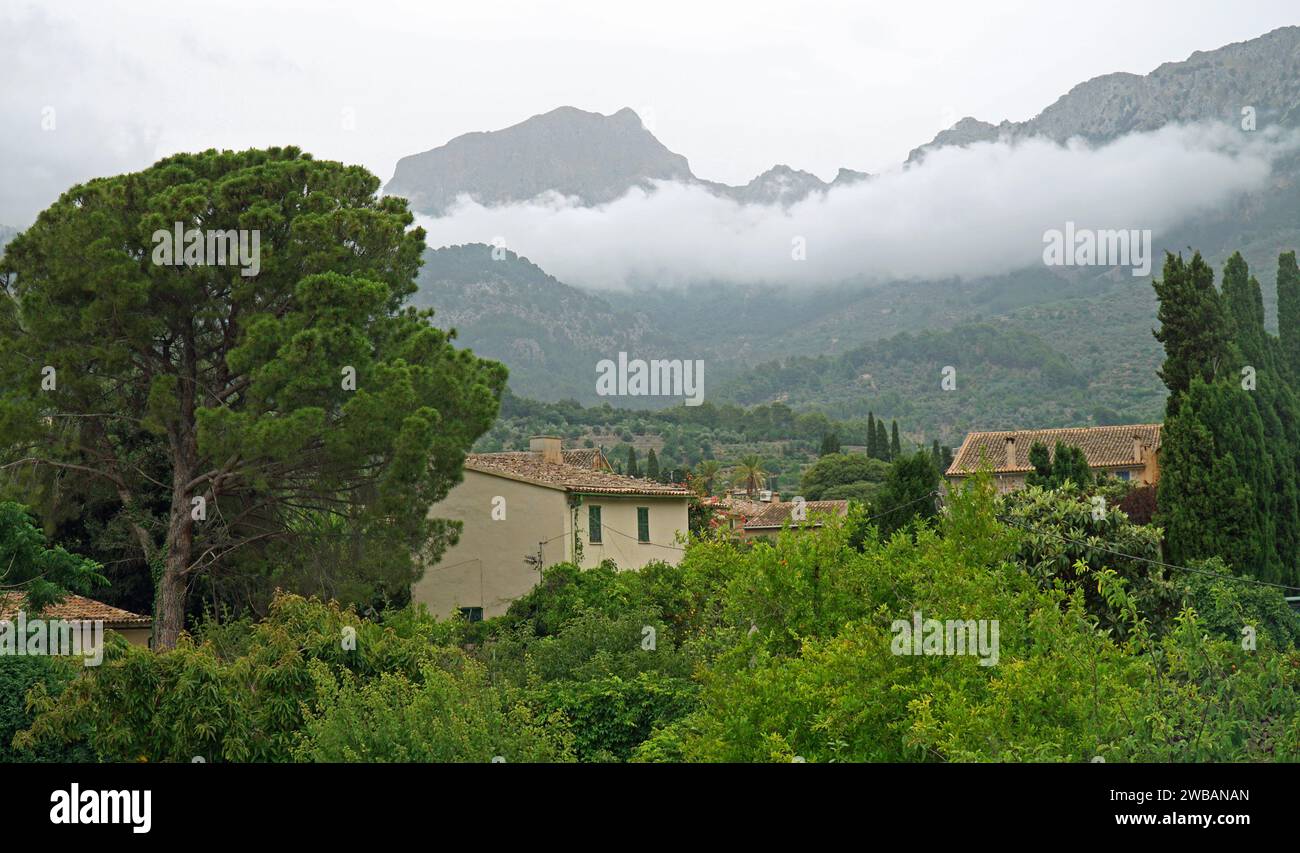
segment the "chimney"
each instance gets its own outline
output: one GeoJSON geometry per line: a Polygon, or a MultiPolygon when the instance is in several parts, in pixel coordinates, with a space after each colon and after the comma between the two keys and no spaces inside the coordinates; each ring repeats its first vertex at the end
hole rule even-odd
{"type": "Polygon", "coordinates": [[[1140,434],[1135,434],[1133,437],[1133,461],[1140,464],[1143,460],[1143,440],[1140,434]]]}
{"type": "Polygon", "coordinates": [[[562,439],[558,436],[535,436],[530,439],[530,451],[541,454],[542,462],[550,464],[562,464],[562,439]]]}
{"type": "Polygon", "coordinates": [[[1008,435],[1005,441],[1006,457],[1006,468],[1016,468],[1015,435],[1008,435]]]}

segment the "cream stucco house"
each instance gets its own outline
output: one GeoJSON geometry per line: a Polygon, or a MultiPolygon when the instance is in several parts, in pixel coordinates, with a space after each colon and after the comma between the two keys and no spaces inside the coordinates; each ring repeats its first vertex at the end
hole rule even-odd
{"type": "Polygon", "coordinates": [[[651,561],[679,562],[688,528],[688,489],[615,474],[598,450],[563,450],[560,437],[532,438],[528,452],[472,454],[466,458],[463,481],[429,511],[432,516],[462,521],[461,536],[412,588],[412,597],[440,618],[460,612],[474,620],[503,614],[513,600],[530,591],[539,581],[541,569],[562,562],[575,562],[587,569],[610,559],[621,569],[639,569],[651,561]]]}

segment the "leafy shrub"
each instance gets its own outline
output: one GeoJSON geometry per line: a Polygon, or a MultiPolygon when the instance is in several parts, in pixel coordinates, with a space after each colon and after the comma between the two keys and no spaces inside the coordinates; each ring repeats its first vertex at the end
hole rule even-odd
{"type": "Polygon", "coordinates": [[[300,761],[359,762],[489,762],[498,757],[508,762],[548,762],[572,760],[572,738],[560,714],[535,719],[527,705],[511,699],[509,693],[489,686],[483,666],[461,655],[450,655],[440,666],[426,665],[414,679],[401,672],[386,672],[373,679],[361,679],[346,669],[338,674],[320,660],[309,665],[316,687],[316,702],[307,712],[293,754],[300,761]]]}
{"type": "Polygon", "coordinates": [[[79,660],[72,661],[40,656],[23,657],[0,655],[0,763],[23,762],[85,762],[94,760],[94,754],[81,743],[57,744],[43,744],[36,748],[16,748],[12,745],[15,734],[31,725],[34,715],[27,710],[25,697],[32,687],[40,683],[47,694],[58,695],[83,667],[79,660]]]}

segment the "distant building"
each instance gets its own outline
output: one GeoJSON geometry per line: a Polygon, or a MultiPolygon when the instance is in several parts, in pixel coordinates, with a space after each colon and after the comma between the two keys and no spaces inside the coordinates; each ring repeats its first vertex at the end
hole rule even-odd
{"type": "Polygon", "coordinates": [[[412,588],[412,597],[440,618],[459,612],[474,620],[503,614],[511,602],[530,591],[538,583],[541,569],[561,562],[574,562],[586,569],[611,559],[620,569],[638,569],[655,560],[676,564],[683,555],[677,537],[687,535],[690,492],[686,488],[613,473],[600,450],[565,450],[559,437],[541,436],[530,440],[530,450],[468,455],[464,468],[464,480],[429,511],[432,517],[458,520],[464,525],[459,538],[412,588]]]}
{"type": "MultiPolygon", "coordinates": [[[[132,645],[148,647],[152,633],[152,617],[132,613],[84,596],[68,594],[62,602],[48,606],[39,613],[26,612],[27,619],[60,620],[71,622],[85,622],[102,621],[105,629],[119,633],[132,645]]],[[[17,592],[0,593],[0,620],[14,620],[23,606],[24,596],[17,592]]]]}
{"type": "Polygon", "coordinates": [[[977,471],[983,463],[988,465],[1001,492],[1023,488],[1027,474],[1034,469],[1029,460],[1030,447],[1037,442],[1044,444],[1053,455],[1057,441],[1081,448],[1094,475],[1110,475],[1122,480],[1147,485],[1157,484],[1160,475],[1159,460],[1161,424],[1140,424],[1077,428],[983,432],[973,432],[967,435],[945,475],[949,484],[955,486],[977,471]]]}
{"type": "Polygon", "coordinates": [[[836,516],[843,517],[848,513],[848,501],[844,500],[803,501],[804,521],[794,520],[794,511],[799,502],[776,502],[768,504],[756,515],[746,520],[743,528],[742,539],[750,539],[777,534],[789,522],[794,529],[814,529],[820,527],[828,517],[836,516]]]}
{"type": "Polygon", "coordinates": [[[722,497],[705,497],[700,501],[706,506],[715,510],[710,527],[715,530],[724,528],[738,536],[743,535],[743,529],[748,520],[757,516],[767,508],[770,504],[733,495],[722,497]]]}

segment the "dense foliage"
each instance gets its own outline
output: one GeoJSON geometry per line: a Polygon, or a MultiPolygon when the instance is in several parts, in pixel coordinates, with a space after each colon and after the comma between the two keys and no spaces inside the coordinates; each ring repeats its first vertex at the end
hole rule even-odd
{"type": "Polygon", "coordinates": [[[12,745],[28,755],[77,749],[109,761],[367,760],[532,761],[971,761],[1004,760],[1122,761],[1295,760],[1300,758],[1300,623],[1276,590],[1234,578],[1223,563],[1200,564],[1198,573],[1172,572],[1145,561],[1158,552],[1159,530],[1132,524],[1114,507],[1097,518],[1091,498],[1076,489],[1041,490],[997,497],[988,476],[976,476],[929,522],[915,518],[891,536],[858,513],[815,530],[787,531],[771,542],[739,543],[724,537],[693,541],[679,565],[653,564],[638,572],[556,565],[507,614],[484,622],[440,621],[406,608],[368,620],[333,605],[282,595],[263,622],[211,625],[160,655],[116,642],[100,668],[37,681],[29,696],[34,718],[12,745]],[[972,654],[895,655],[894,625],[918,611],[926,618],[984,621],[999,625],[996,663],[972,654]]]}
{"type": "MultiPolygon", "coordinates": [[[[1170,391],[1162,439],[1157,521],[1166,529],[1169,558],[1176,563],[1220,557],[1235,570],[1266,580],[1300,587],[1300,474],[1295,463],[1300,454],[1300,374],[1290,360],[1297,330],[1283,325],[1280,338],[1265,331],[1261,288],[1238,253],[1225,264],[1221,289],[1216,291],[1210,267],[1196,254],[1187,263],[1179,256],[1168,255],[1157,289],[1162,327],[1155,333],[1167,351],[1161,374],[1170,391]]],[[[1291,317],[1297,309],[1296,261],[1294,252],[1280,256],[1277,275],[1280,314],[1291,317]]]]}

